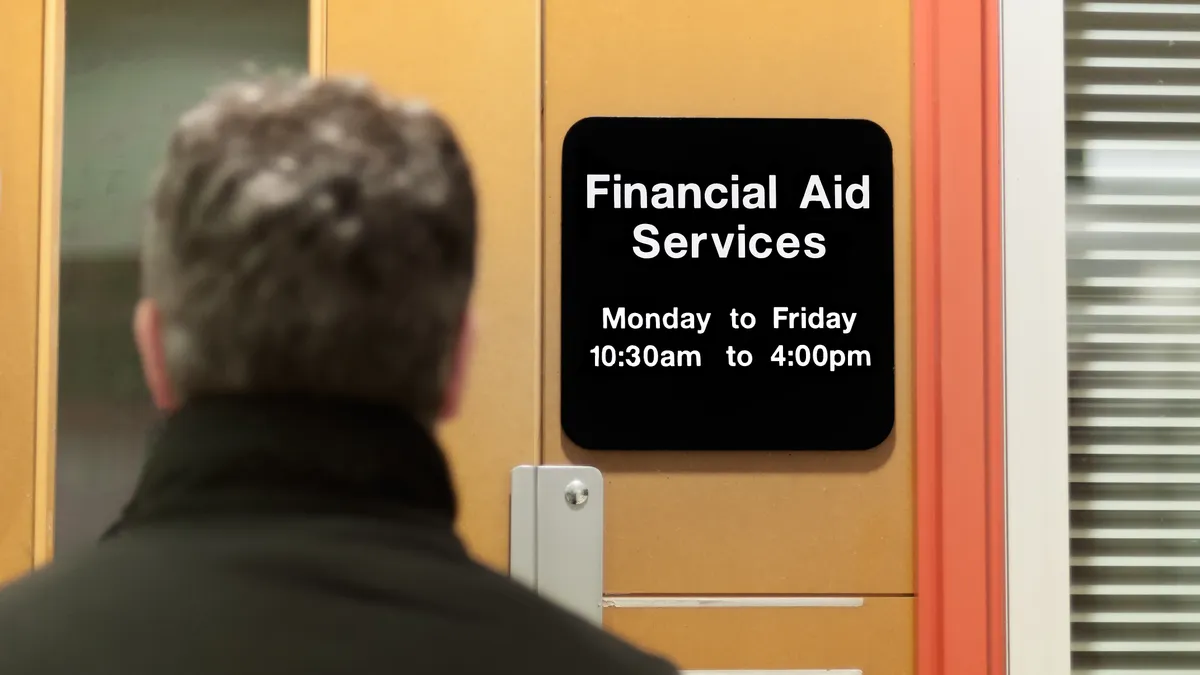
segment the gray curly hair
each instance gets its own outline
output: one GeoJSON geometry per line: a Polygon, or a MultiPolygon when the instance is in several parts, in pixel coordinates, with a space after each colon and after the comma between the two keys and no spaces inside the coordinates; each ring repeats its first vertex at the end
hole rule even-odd
{"type": "Polygon", "coordinates": [[[155,191],[143,249],[143,293],[160,307],[168,375],[182,398],[211,393],[246,392],[347,396],[390,401],[429,422],[437,412],[474,279],[477,205],[468,162],[451,128],[438,114],[422,104],[388,98],[363,80],[331,78],[240,82],[223,88],[183,116],[173,135],[155,191]]]}

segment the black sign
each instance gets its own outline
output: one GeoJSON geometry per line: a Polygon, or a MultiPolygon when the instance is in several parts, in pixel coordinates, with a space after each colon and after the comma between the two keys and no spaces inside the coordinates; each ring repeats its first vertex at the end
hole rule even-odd
{"type": "Polygon", "coordinates": [[[863,120],[648,118],[587,118],[570,128],[563,145],[561,418],[566,437],[583,448],[599,450],[866,450],[880,445],[892,433],[895,407],[893,169],[891,141],[880,126],[863,120]]]}

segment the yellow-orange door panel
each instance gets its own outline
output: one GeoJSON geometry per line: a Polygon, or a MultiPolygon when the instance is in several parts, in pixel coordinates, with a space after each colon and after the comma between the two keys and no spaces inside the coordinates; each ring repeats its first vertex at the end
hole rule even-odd
{"type": "Polygon", "coordinates": [[[914,586],[913,536],[911,286],[910,6],[906,0],[850,0],[843,2],[798,2],[794,0],[557,0],[545,3],[544,30],[545,239],[543,463],[594,465],[606,475],[604,586],[608,594],[664,593],[910,594],[914,586]],[[591,452],[574,447],[562,434],[559,411],[560,241],[561,146],[566,132],[577,120],[592,116],[826,117],[873,119],[887,130],[894,146],[896,240],[896,428],[884,447],[864,453],[591,452]]]}

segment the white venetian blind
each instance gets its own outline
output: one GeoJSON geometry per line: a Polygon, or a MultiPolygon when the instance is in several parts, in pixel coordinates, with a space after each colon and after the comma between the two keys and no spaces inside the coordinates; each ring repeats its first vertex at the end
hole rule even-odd
{"type": "Polygon", "coordinates": [[[1070,400],[1071,408],[1071,519],[1073,671],[1092,675],[1200,675],[1200,0],[1097,2],[1065,0],[1066,47],[1070,400]]]}

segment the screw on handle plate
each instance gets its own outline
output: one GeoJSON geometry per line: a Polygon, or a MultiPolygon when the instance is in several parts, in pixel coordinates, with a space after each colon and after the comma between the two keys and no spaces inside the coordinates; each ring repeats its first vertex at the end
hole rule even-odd
{"type": "Polygon", "coordinates": [[[585,484],[579,480],[573,480],[567,486],[565,492],[565,499],[568,504],[574,507],[581,507],[587,502],[589,495],[589,491],[585,484]]]}

